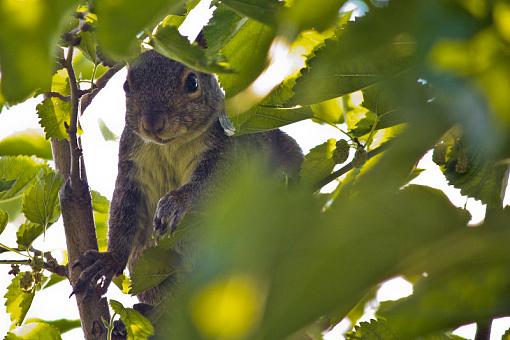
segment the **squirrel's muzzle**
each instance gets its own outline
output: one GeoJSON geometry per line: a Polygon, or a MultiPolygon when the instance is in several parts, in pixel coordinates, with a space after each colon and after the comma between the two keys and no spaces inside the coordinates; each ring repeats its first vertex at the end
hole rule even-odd
{"type": "Polygon", "coordinates": [[[155,134],[156,135],[164,131],[165,127],[165,119],[163,115],[155,114],[151,115],[142,115],[141,120],[141,126],[145,133],[151,135],[155,134]]]}

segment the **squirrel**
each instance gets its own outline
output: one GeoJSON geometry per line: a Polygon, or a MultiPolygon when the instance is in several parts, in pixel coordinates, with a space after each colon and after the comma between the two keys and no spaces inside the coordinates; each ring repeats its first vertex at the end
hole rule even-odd
{"type": "MultiPolygon", "coordinates": [[[[262,151],[267,155],[272,171],[285,173],[290,178],[297,178],[303,155],[296,141],[277,128],[267,132],[228,137],[220,124],[220,115],[224,113],[224,95],[214,75],[195,71],[150,49],[142,53],[128,68],[127,78],[124,86],[126,97],[126,124],[120,139],[118,173],[110,209],[108,247],[106,253],[90,250],[84,253],[76,263],[83,270],[74,287],[75,292],[89,290],[104,294],[113,277],[122,273],[126,266],[131,271],[144,249],[154,244],[154,236],[173,231],[186,212],[195,205],[211,184],[212,178],[218,173],[228,168],[236,154],[249,154],[252,150],[262,151]]],[[[139,301],[153,306],[161,301],[161,292],[154,288],[138,295],[139,301]]]]}

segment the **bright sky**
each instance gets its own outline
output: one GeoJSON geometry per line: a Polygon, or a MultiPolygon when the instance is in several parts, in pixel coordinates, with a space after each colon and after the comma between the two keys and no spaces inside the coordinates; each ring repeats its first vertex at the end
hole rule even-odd
{"type": "MultiPolygon", "coordinates": [[[[94,100],[81,119],[84,132],[82,139],[86,166],[90,187],[111,199],[117,170],[117,156],[118,142],[106,142],[101,135],[98,124],[98,119],[102,119],[115,134],[120,135],[124,126],[124,95],[122,87],[126,73],[124,69],[116,75],[94,100]]],[[[49,320],[63,318],[74,319],[79,317],[74,298],[68,299],[71,289],[67,282],[62,282],[36,295],[27,318],[36,317],[49,320]]],[[[2,111],[0,115],[0,139],[15,132],[30,128],[39,129],[35,106],[41,101],[40,97],[2,111]]],[[[330,138],[339,138],[338,131],[331,127],[306,121],[293,124],[283,129],[298,141],[304,152],[330,138]]],[[[443,190],[456,206],[463,207],[467,198],[460,196],[460,191],[447,185],[439,169],[432,161],[430,153],[424,157],[419,166],[426,169],[413,183],[426,184],[443,190]]],[[[62,254],[65,244],[64,231],[60,220],[47,231],[45,239],[41,238],[35,242],[34,247],[41,250],[54,251],[55,255],[62,254]]],[[[412,292],[412,286],[403,279],[397,278],[382,286],[378,294],[378,301],[394,299],[408,295],[412,292]]],[[[10,223],[1,237],[1,242],[14,246],[16,229],[23,221],[20,216],[14,223],[10,223]]],[[[485,211],[481,204],[473,199],[469,199],[466,206],[473,215],[473,223],[480,222],[483,218],[485,211]]],[[[107,297],[115,299],[129,307],[136,302],[135,298],[124,295],[112,284],[107,297]]],[[[496,321],[491,339],[499,339],[510,322],[510,317],[496,321]]],[[[187,20],[181,29],[184,34],[195,36],[201,26],[197,21],[187,20]]],[[[0,266],[0,292],[3,296],[10,279],[7,274],[10,266],[0,266]]],[[[4,308],[0,308],[0,337],[7,333],[10,322],[4,308]]],[[[202,1],[198,8],[196,15],[199,21],[208,20],[208,1],[202,1]]],[[[327,340],[342,339],[339,331],[350,325],[343,322],[326,336],[327,340]]],[[[471,325],[460,329],[455,333],[469,338],[474,336],[475,326],[471,325]]],[[[83,337],[81,330],[74,330],[63,335],[63,339],[79,339],[83,337]]],[[[366,318],[373,316],[373,307],[367,309],[366,318]]]]}

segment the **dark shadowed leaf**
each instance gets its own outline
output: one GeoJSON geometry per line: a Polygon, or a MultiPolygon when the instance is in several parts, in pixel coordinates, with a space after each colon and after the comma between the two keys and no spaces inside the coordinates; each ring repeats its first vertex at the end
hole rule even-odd
{"type": "Polygon", "coordinates": [[[222,3],[226,6],[232,9],[242,15],[256,20],[262,23],[270,25],[274,25],[279,14],[283,7],[282,3],[276,0],[223,0],[222,3]]]}
{"type": "Polygon", "coordinates": [[[139,42],[136,35],[146,30],[152,30],[153,27],[168,14],[177,14],[183,11],[185,2],[182,0],[173,0],[169,1],[157,0],[146,2],[142,2],[135,0],[110,0],[106,1],[98,1],[96,5],[99,19],[97,27],[97,35],[98,41],[103,51],[112,57],[119,59],[130,58],[134,56],[140,51],[139,42]]]}
{"type": "Polygon", "coordinates": [[[333,158],[333,154],[336,147],[336,139],[329,139],[328,141],[311,149],[309,153],[305,156],[300,173],[300,182],[310,186],[314,185],[332,172],[335,165],[336,164],[333,158]]]}

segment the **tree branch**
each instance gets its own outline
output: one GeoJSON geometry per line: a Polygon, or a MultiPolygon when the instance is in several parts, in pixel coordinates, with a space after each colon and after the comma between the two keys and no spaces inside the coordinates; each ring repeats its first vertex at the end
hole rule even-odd
{"type": "Polygon", "coordinates": [[[480,321],[476,323],[477,327],[475,336],[474,340],[485,340],[490,339],[491,330],[492,326],[492,320],[490,319],[485,321],[480,321]]]}
{"type": "Polygon", "coordinates": [[[45,95],[47,97],[53,97],[61,99],[61,100],[66,102],[70,102],[71,99],[70,96],[65,96],[57,92],[46,92],[45,95]]]}
{"type": "MultiPolygon", "coordinates": [[[[343,167],[332,173],[320,181],[314,186],[314,190],[318,190],[332,181],[343,175],[354,168],[353,164],[354,163],[350,162],[343,167]]],[[[389,141],[375,149],[368,152],[367,156],[367,160],[379,154],[388,149],[388,148],[393,142],[389,141]]]]}
{"type": "Polygon", "coordinates": [[[110,68],[99,78],[98,78],[90,92],[84,95],[81,101],[81,115],[90,104],[94,98],[106,85],[111,78],[120,70],[125,66],[122,64],[116,64],[110,68]]]}
{"type": "MultiPolygon", "coordinates": [[[[66,180],[60,191],[60,201],[69,260],[68,269],[70,282],[73,287],[81,272],[80,267],[71,267],[86,250],[98,250],[91,200],[79,139],[77,135],[78,118],[78,111],[81,94],[72,65],[73,47],[69,47],[65,62],[65,67],[68,73],[71,90],[71,116],[70,123],[67,129],[69,140],[60,140],[52,139],[52,150],[56,168],[66,180]]],[[[102,320],[109,320],[109,312],[106,299],[94,294],[89,294],[85,292],[76,294],[76,300],[78,307],[84,335],[87,340],[106,339],[107,333],[102,320]]]]}

